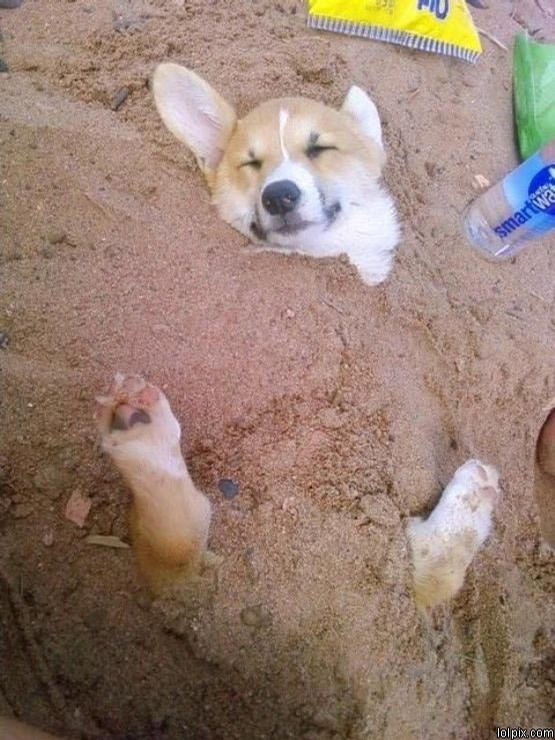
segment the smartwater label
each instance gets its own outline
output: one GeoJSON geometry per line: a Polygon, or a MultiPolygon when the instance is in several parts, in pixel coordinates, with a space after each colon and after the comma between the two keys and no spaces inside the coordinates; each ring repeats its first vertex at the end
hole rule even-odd
{"type": "Polygon", "coordinates": [[[506,198],[513,210],[512,214],[494,227],[495,232],[501,239],[512,235],[517,238],[517,231],[523,227],[530,237],[539,236],[555,227],[555,162],[548,164],[542,160],[539,152],[522,164],[510,175],[505,179],[503,186],[506,198]]]}

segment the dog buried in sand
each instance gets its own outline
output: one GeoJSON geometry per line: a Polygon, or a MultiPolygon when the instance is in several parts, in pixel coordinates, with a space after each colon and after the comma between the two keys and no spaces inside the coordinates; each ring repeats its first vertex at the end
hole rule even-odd
{"type": "MultiPolygon", "coordinates": [[[[385,160],[378,112],[363,90],[352,86],[340,111],[298,97],[265,102],[238,122],[234,111],[209,85],[191,71],[173,64],[162,64],[154,74],[154,92],[158,110],[169,129],[192,149],[205,175],[220,215],[238,230],[270,249],[325,258],[346,253],[366,284],[379,284],[390,274],[399,232],[393,201],[378,181],[385,160]]],[[[107,394],[97,397],[97,423],[102,445],[131,489],[130,529],[137,566],[153,597],[196,580],[208,559],[207,542],[212,509],[208,500],[193,484],[180,449],[181,429],[163,392],[139,376],[118,374],[107,394]]],[[[469,459],[456,472],[428,519],[410,519],[406,530],[412,556],[415,600],[421,608],[433,607],[455,596],[462,586],[468,567],[491,530],[493,509],[499,497],[499,477],[494,467],[469,459]]],[[[6,740],[61,740],[14,720],[0,717],[0,737],[6,740]]]]}
{"type": "MultiPolygon", "coordinates": [[[[379,114],[373,102],[358,86],[351,87],[339,112],[306,98],[283,98],[264,102],[239,121],[233,108],[202,78],[178,64],[159,64],[153,76],[153,93],[159,113],[168,129],[191,149],[205,175],[220,216],[248,237],[264,244],[263,248],[323,257],[346,253],[366,283],[374,285],[387,279],[400,233],[392,199],[379,182],[385,158],[379,114]]],[[[496,469],[472,459],[459,468],[428,520],[412,519],[406,529],[413,556],[416,601],[423,607],[433,606],[455,595],[462,585],[466,569],[490,531],[492,512],[500,492],[496,469]]]]}
{"type": "Polygon", "coordinates": [[[399,240],[399,228],[393,201],[379,181],[385,160],[380,119],[375,105],[363,90],[355,86],[351,87],[339,112],[307,98],[281,98],[262,103],[239,121],[233,108],[205,81],[193,72],[176,64],[166,63],[158,65],[153,78],[153,91],[157,108],[167,128],[191,149],[207,179],[214,203],[221,217],[239,231],[265,248],[287,253],[296,252],[315,257],[333,257],[345,253],[367,284],[377,284],[385,280],[392,269],[394,250],[399,240]]]}
{"type": "MultiPolygon", "coordinates": [[[[130,486],[133,497],[130,513],[130,527],[137,565],[153,596],[163,595],[166,590],[194,580],[202,568],[207,553],[206,548],[211,513],[209,501],[193,484],[180,450],[180,427],[163,392],[139,376],[125,376],[118,374],[108,393],[97,398],[98,407],[97,420],[102,446],[130,486]]],[[[456,595],[463,583],[466,571],[490,531],[492,513],[499,495],[499,479],[495,468],[470,459],[458,469],[428,519],[410,519],[407,530],[413,561],[415,598],[420,607],[433,607],[456,595]]],[[[0,717],[0,739],[5,740],[62,740],[10,718],[0,717]]]]}
{"type": "MultiPolygon", "coordinates": [[[[163,593],[166,588],[195,577],[203,567],[207,555],[206,547],[211,513],[208,499],[193,485],[180,449],[181,429],[163,392],[140,377],[118,375],[108,394],[97,398],[99,405],[98,424],[103,449],[108,453],[130,487],[133,495],[130,514],[130,528],[138,567],[154,596],[163,593]]],[[[415,599],[421,607],[432,607],[456,595],[463,583],[466,571],[491,529],[492,513],[499,496],[499,477],[495,468],[470,459],[458,469],[428,519],[411,519],[407,527],[413,562],[415,599]]]]}

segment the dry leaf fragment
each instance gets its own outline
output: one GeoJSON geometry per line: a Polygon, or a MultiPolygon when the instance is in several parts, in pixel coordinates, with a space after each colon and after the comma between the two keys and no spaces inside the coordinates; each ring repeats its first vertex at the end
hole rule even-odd
{"type": "Polygon", "coordinates": [[[112,535],[90,535],[85,538],[85,542],[90,545],[94,545],[114,548],[119,549],[129,549],[129,545],[121,540],[120,538],[112,535]]]}
{"type": "Polygon", "coordinates": [[[481,174],[476,174],[473,178],[473,186],[475,190],[482,190],[490,187],[490,182],[488,178],[481,174]]]}
{"type": "Polygon", "coordinates": [[[72,493],[66,505],[65,513],[65,517],[81,528],[83,527],[92,505],[92,500],[77,487],[72,493]]]}

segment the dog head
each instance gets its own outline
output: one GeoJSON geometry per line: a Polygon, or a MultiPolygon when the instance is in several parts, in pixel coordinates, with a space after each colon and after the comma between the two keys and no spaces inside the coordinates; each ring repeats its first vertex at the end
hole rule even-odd
{"type": "Polygon", "coordinates": [[[366,270],[368,282],[380,282],[390,271],[391,253],[399,237],[392,201],[378,183],[385,159],[379,115],[368,95],[355,85],[350,89],[340,110],[334,110],[318,102],[302,98],[282,98],[262,103],[239,121],[231,106],[201,78],[189,70],[174,64],[162,64],[154,71],[153,88],[157,108],[166,126],[193,151],[207,180],[220,215],[242,233],[273,248],[319,256],[328,256],[346,252],[364,274],[365,249],[381,254],[381,266],[366,270]]]}

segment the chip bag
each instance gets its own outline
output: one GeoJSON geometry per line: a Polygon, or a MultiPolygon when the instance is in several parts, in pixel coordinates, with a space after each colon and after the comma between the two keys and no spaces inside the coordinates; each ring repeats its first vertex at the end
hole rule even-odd
{"type": "Polygon", "coordinates": [[[400,44],[412,48],[451,55],[472,62],[477,60],[482,51],[480,40],[469,11],[464,0],[308,0],[308,25],[313,28],[332,31],[400,44]]]}
{"type": "Polygon", "coordinates": [[[550,141],[555,139],[555,44],[540,43],[532,40],[525,32],[516,37],[514,48],[513,72],[514,88],[514,107],[519,148],[522,158],[526,159],[550,141]]]}

